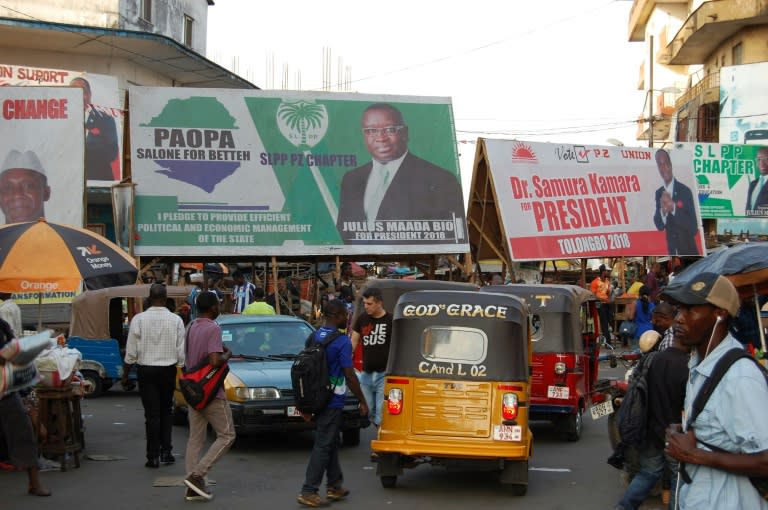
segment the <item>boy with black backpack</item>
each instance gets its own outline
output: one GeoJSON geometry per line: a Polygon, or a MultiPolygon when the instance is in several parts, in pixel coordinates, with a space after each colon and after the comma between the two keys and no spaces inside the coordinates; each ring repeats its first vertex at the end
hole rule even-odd
{"type": "Polygon", "coordinates": [[[324,307],[325,322],[323,326],[316,331],[309,341],[324,344],[329,380],[333,393],[325,407],[317,410],[312,414],[302,411],[302,416],[306,421],[315,420],[316,424],[315,441],[306,472],[306,477],[297,501],[302,505],[310,507],[328,506],[328,500],[334,501],[342,499],[350,493],[343,485],[343,475],[338,455],[338,440],[343,418],[343,410],[347,386],[360,401],[360,416],[368,416],[368,407],[353,367],[351,342],[348,336],[339,333],[338,329],[346,326],[348,317],[347,308],[341,300],[331,300],[324,307]],[[325,473],[327,486],[326,499],[317,494],[325,473]]]}
{"type": "Polygon", "coordinates": [[[739,310],[739,296],[732,283],[725,277],[712,273],[703,273],[686,277],[684,273],[663,290],[662,295],[678,304],[675,339],[694,349],[689,363],[690,375],[686,388],[684,422],[668,427],[666,435],[665,452],[680,461],[678,493],[678,506],[681,510],[732,509],[768,510],[768,503],[749,477],[768,477],[768,386],[763,372],[754,359],[740,358],[729,366],[699,412],[696,403],[709,382],[717,379],[724,360],[728,360],[731,352],[744,353],[742,344],[729,333],[729,325],[739,310]]]}
{"type": "Polygon", "coordinates": [[[687,374],[688,348],[681,345],[673,339],[669,348],[661,352],[657,350],[661,335],[655,331],[650,331],[643,334],[640,339],[641,350],[647,351],[637,368],[637,378],[630,386],[619,410],[619,427],[621,439],[636,449],[639,468],[616,507],[617,510],[637,510],[667,470],[676,472],[676,466],[664,454],[665,427],[678,421],[682,412],[687,374]],[[650,338],[653,346],[647,347],[643,344],[650,338]]]}

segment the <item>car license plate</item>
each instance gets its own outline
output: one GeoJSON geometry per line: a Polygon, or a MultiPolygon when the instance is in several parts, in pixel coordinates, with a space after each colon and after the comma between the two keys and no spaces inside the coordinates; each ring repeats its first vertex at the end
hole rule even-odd
{"type": "Polygon", "coordinates": [[[302,415],[300,411],[294,406],[288,406],[286,412],[287,416],[292,417],[301,417],[302,415]]]}
{"type": "Polygon", "coordinates": [[[548,388],[548,398],[557,399],[569,399],[569,387],[565,386],[554,386],[550,385],[548,388]]]}
{"type": "Polygon", "coordinates": [[[614,411],[612,400],[608,399],[598,404],[594,405],[590,408],[590,411],[593,419],[595,420],[608,415],[612,414],[614,411]]]}
{"type": "Polygon", "coordinates": [[[500,441],[522,441],[522,426],[500,425],[495,425],[493,429],[493,439],[500,441]]]}

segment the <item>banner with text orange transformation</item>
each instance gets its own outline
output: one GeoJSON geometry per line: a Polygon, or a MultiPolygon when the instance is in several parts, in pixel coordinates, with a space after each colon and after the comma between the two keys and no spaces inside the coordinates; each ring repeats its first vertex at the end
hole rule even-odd
{"type": "Polygon", "coordinates": [[[703,234],[690,151],[541,143],[485,139],[485,150],[497,198],[500,217],[510,245],[512,259],[517,261],[614,256],[703,255],[703,234]]]}

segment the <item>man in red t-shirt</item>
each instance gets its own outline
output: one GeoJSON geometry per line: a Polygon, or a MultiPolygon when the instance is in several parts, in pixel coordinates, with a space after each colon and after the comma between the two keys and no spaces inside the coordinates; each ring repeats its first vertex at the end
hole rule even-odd
{"type": "MultiPolygon", "coordinates": [[[[212,466],[229,450],[235,439],[235,431],[230,407],[221,388],[213,401],[200,411],[188,405],[189,435],[185,457],[187,476],[184,482],[187,487],[186,500],[210,500],[212,495],[205,482],[205,476],[212,466]],[[200,455],[205,442],[208,423],[216,433],[216,438],[201,459],[200,455]]],[[[189,327],[186,339],[186,352],[185,363],[187,367],[196,367],[206,358],[213,367],[223,366],[231,357],[231,351],[223,345],[220,325],[213,321],[219,314],[219,301],[216,295],[210,292],[203,292],[198,295],[196,302],[197,318],[189,327]]]]}

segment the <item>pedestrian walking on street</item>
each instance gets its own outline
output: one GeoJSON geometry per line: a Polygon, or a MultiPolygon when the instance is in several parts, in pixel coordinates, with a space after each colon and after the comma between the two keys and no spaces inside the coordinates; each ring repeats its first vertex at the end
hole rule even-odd
{"type": "MultiPolygon", "coordinates": [[[[335,501],[345,498],[350,491],[343,487],[343,474],[338,455],[339,434],[343,419],[343,411],[347,386],[360,401],[360,415],[364,417],[368,414],[368,407],[353,367],[351,342],[348,336],[342,334],[329,343],[325,348],[328,373],[334,388],[334,393],[327,407],[315,415],[301,414],[306,422],[314,419],[316,424],[315,441],[306,471],[306,476],[298,500],[301,505],[311,507],[328,506],[328,500],[335,501]],[[327,486],[326,499],[322,498],[318,493],[325,473],[327,486]]],[[[320,343],[329,335],[346,326],[348,314],[345,304],[340,300],[331,300],[324,307],[325,320],[324,325],[313,334],[313,341],[320,343]]]]}
{"type": "Polygon", "coordinates": [[[710,378],[716,379],[720,360],[728,359],[732,354],[743,354],[743,345],[729,333],[729,327],[739,310],[739,295],[732,283],[725,277],[714,273],[703,273],[685,282],[678,278],[663,290],[661,295],[678,306],[675,325],[675,338],[693,350],[689,364],[690,376],[686,387],[684,421],[670,426],[666,432],[665,452],[680,462],[677,505],[680,510],[733,509],[768,510],[768,502],[751,482],[750,477],[768,477],[768,407],[764,404],[768,399],[768,386],[762,372],[753,359],[742,357],[731,363],[699,412],[694,413],[694,403],[710,378]]]}
{"type": "MultiPolygon", "coordinates": [[[[4,440],[9,459],[15,468],[27,471],[28,479],[28,494],[36,496],[50,496],[51,492],[42,485],[39,478],[39,472],[37,442],[31,421],[17,392],[12,392],[0,397],[0,441],[4,440]]],[[[15,337],[9,324],[0,318],[0,348],[15,337]]],[[[0,367],[6,363],[6,359],[0,356],[0,367]]]]}
{"type": "MultiPolygon", "coordinates": [[[[646,378],[648,391],[647,411],[645,439],[637,447],[640,468],[633,478],[615,509],[617,510],[637,510],[666,472],[677,474],[677,462],[664,454],[665,430],[671,424],[677,422],[681,419],[688,371],[687,366],[690,348],[681,344],[673,339],[670,345],[663,351],[653,350],[644,356],[653,356],[653,360],[646,360],[649,365],[646,378]]],[[[671,501],[674,502],[674,486],[671,486],[671,501]]],[[[673,502],[669,508],[675,508],[673,502]]]]}
{"type": "Polygon", "coordinates": [[[261,287],[256,287],[253,292],[254,296],[254,301],[247,305],[242,312],[243,315],[275,315],[275,309],[266,302],[265,293],[264,289],[261,287]]]}
{"type": "MultiPolygon", "coordinates": [[[[214,464],[231,448],[236,436],[231,410],[223,389],[219,389],[218,393],[211,403],[199,411],[188,405],[189,435],[185,458],[187,475],[184,482],[187,487],[185,498],[187,501],[202,500],[210,500],[213,496],[205,481],[205,476],[214,464]],[[201,454],[206,437],[208,423],[216,434],[216,438],[201,459],[201,454]]],[[[198,366],[205,358],[214,367],[222,367],[231,357],[231,351],[223,345],[220,325],[213,321],[219,316],[219,301],[215,294],[206,292],[200,294],[197,299],[197,318],[189,327],[186,342],[186,362],[188,367],[198,366]]]]}
{"type": "Polygon", "coordinates": [[[368,288],[363,293],[363,304],[365,311],[359,315],[352,328],[352,334],[351,338],[353,351],[362,344],[362,370],[360,374],[360,384],[371,412],[370,420],[377,428],[381,422],[384,394],[385,371],[388,359],[393,317],[384,307],[381,290],[377,288],[368,288]]]}
{"type": "Polygon", "coordinates": [[[137,375],[140,394],[145,416],[147,468],[158,468],[160,463],[169,464],[176,462],[172,452],[172,405],[177,367],[184,365],[184,327],[182,319],[166,307],[167,293],[165,285],[156,283],[151,286],[149,295],[150,307],[145,311],[136,315],[131,322],[127,341],[122,380],[123,387],[129,385],[129,374],[133,365],[137,364],[137,375]]]}

